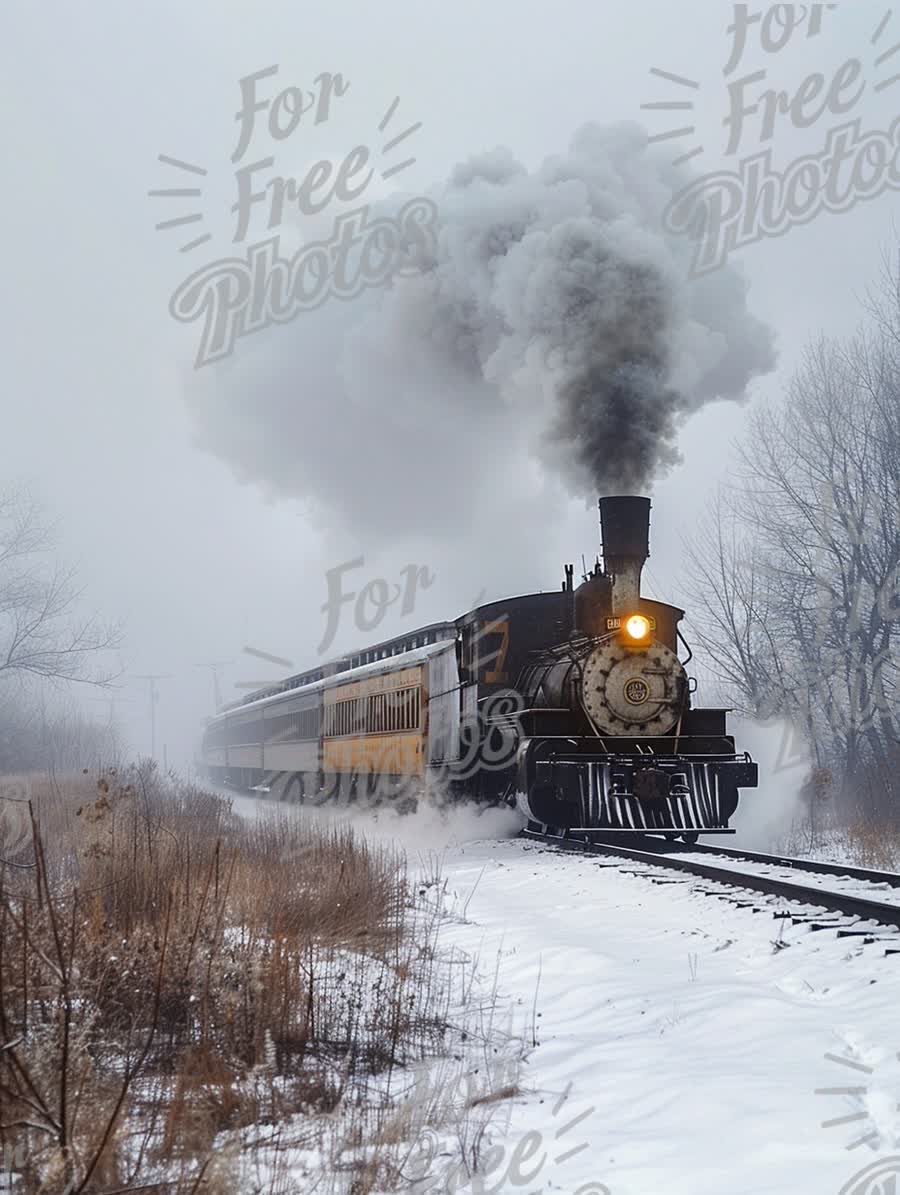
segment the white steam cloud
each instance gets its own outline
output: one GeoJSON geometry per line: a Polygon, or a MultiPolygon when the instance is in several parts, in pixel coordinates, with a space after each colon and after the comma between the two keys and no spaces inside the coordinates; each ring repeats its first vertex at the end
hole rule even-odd
{"type": "Polygon", "coordinates": [[[241,478],[263,484],[272,494],[310,499],[325,523],[353,525],[383,542],[410,533],[441,534],[497,500],[499,477],[508,509],[543,486],[559,496],[561,486],[591,502],[599,492],[646,490],[678,460],[677,432],[684,419],[709,401],[744,399],[751,380],[775,367],[772,331],[748,312],[746,283],[732,267],[691,279],[692,243],[665,234],[660,213],[691,176],[648,148],[646,134],[635,124],[580,129],[568,151],[530,172],[503,148],[471,158],[430,194],[439,210],[435,255],[420,275],[397,279],[389,289],[302,315],[292,324],[238,342],[234,358],[201,372],[189,395],[201,444],[230,463],[241,478]]]}
{"type": "Polygon", "coordinates": [[[517,810],[504,806],[492,806],[469,800],[451,800],[432,794],[419,794],[414,809],[402,809],[395,804],[386,804],[379,807],[368,805],[363,801],[350,806],[329,803],[320,807],[308,806],[296,807],[222,789],[215,790],[231,801],[235,813],[247,818],[282,816],[287,812],[326,829],[339,824],[347,824],[358,834],[372,841],[386,843],[399,847],[411,855],[442,851],[472,842],[493,841],[515,837],[524,828],[525,819],[517,810]]]}

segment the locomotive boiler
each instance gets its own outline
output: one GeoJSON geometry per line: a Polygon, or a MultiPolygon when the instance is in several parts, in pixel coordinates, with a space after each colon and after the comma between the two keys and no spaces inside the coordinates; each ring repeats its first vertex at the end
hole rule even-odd
{"type": "Polygon", "coordinates": [[[576,834],[664,833],[695,841],[699,834],[728,833],[740,789],[757,785],[757,767],[726,732],[726,709],[694,707],[686,666],[692,657],[678,629],[684,611],[641,595],[641,574],[649,552],[650,500],[624,495],[599,500],[603,560],[576,588],[571,565],[560,589],[485,604],[451,621],[430,625],[304,672],[256,693],[211,720],[204,735],[203,758],[213,779],[300,802],[414,800],[429,789],[447,800],[474,799],[516,805],[533,826],[576,834]]]}

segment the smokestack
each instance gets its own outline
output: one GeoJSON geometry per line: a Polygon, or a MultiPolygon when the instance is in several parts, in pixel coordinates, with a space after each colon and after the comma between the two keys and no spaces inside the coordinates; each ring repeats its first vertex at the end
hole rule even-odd
{"type": "Polygon", "coordinates": [[[629,496],[602,497],[599,501],[604,570],[612,579],[612,614],[626,614],[636,609],[640,598],[640,582],[643,565],[649,555],[649,522],[651,503],[649,498],[629,496]]]}

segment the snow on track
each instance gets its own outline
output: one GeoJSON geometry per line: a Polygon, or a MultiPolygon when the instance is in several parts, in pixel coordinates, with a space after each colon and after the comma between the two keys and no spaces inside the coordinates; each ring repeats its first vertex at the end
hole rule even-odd
{"type": "Polygon", "coordinates": [[[854,1175],[900,1148],[900,1067],[895,1012],[900,991],[900,956],[884,957],[884,947],[786,922],[703,895],[703,880],[623,874],[609,859],[571,855],[521,840],[455,846],[444,854],[443,873],[462,920],[449,920],[443,931],[446,942],[479,957],[486,972],[498,966],[500,995],[514,1003],[529,1034],[534,1023],[538,1043],[525,1066],[524,1095],[515,1100],[504,1149],[507,1162],[528,1133],[541,1134],[529,1140],[518,1178],[534,1175],[528,1183],[484,1181],[484,1189],[600,1193],[604,1187],[613,1195],[837,1195],[854,1175]],[[554,1133],[592,1107],[593,1111],[558,1141],[554,1133]],[[861,1088],[857,1094],[816,1094],[817,1089],[861,1088]],[[822,1124],[850,1116],[859,1118],[826,1128],[822,1124]],[[552,1115],[568,1088],[564,1107],[552,1115]]]}
{"type": "Polygon", "coordinates": [[[683,860],[724,867],[731,871],[765,877],[772,877],[783,881],[838,894],[876,901],[886,904],[900,906],[900,888],[885,881],[870,881],[846,874],[822,874],[803,869],[803,860],[798,860],[794,867],[776,862],[770,863],[704,853],[680,852],[677,857],[683,860]]]}

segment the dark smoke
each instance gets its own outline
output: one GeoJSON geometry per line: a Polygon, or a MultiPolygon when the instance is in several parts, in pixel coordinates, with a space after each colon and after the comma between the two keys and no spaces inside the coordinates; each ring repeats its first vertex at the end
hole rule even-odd
{"type": "Polygon", "coordinates": [[[715,399],[743,400],[751,379],[775,367],[772,333],[748,312],[744,276],[730,267],[695,280],[689,277],[692,245],[664,234],[660,215],[675,191],[691,179],[648,148],[644,131],[633,125],[582,128],[568,152],[529,172],[505,149],[475,157],[454,169],[446,185],[431,192],[441,214],[435,257],[424,272],[347,304],[334,304],[238,344],[234,359],[203,373],[190,396],[202,442],[231,463],[239,474],[280,494],[311,499],[325,522],[349,524],[382,540],[409,532],[434,534],[466,523],[479,509],[499,510],[502,500],[560,478],[571,492],[590,499],[599,491],[644,491],[678,461],[677,431],[689,414],[715,399]]]}
{"type": "Polygon", "coordinates": [[[674,447],[678,414],[687,409],[687,401],[668,384],[671,363],[664,333],[671,323],[671,293],[654,267],[622,262],[610,248],[575,235],[567,248],[569,264],[559,277],[568,280],[575,265],[582,275],[561,295],[562,319],[559,326],[567,341],[572,343],[570,376],[558,382],[559,410],[549,434],[567,445],[592,492],[640,492],[679,458],[674,447]],[[618,296],[615,305],[608,304],[609,295],[618,296]]]}

